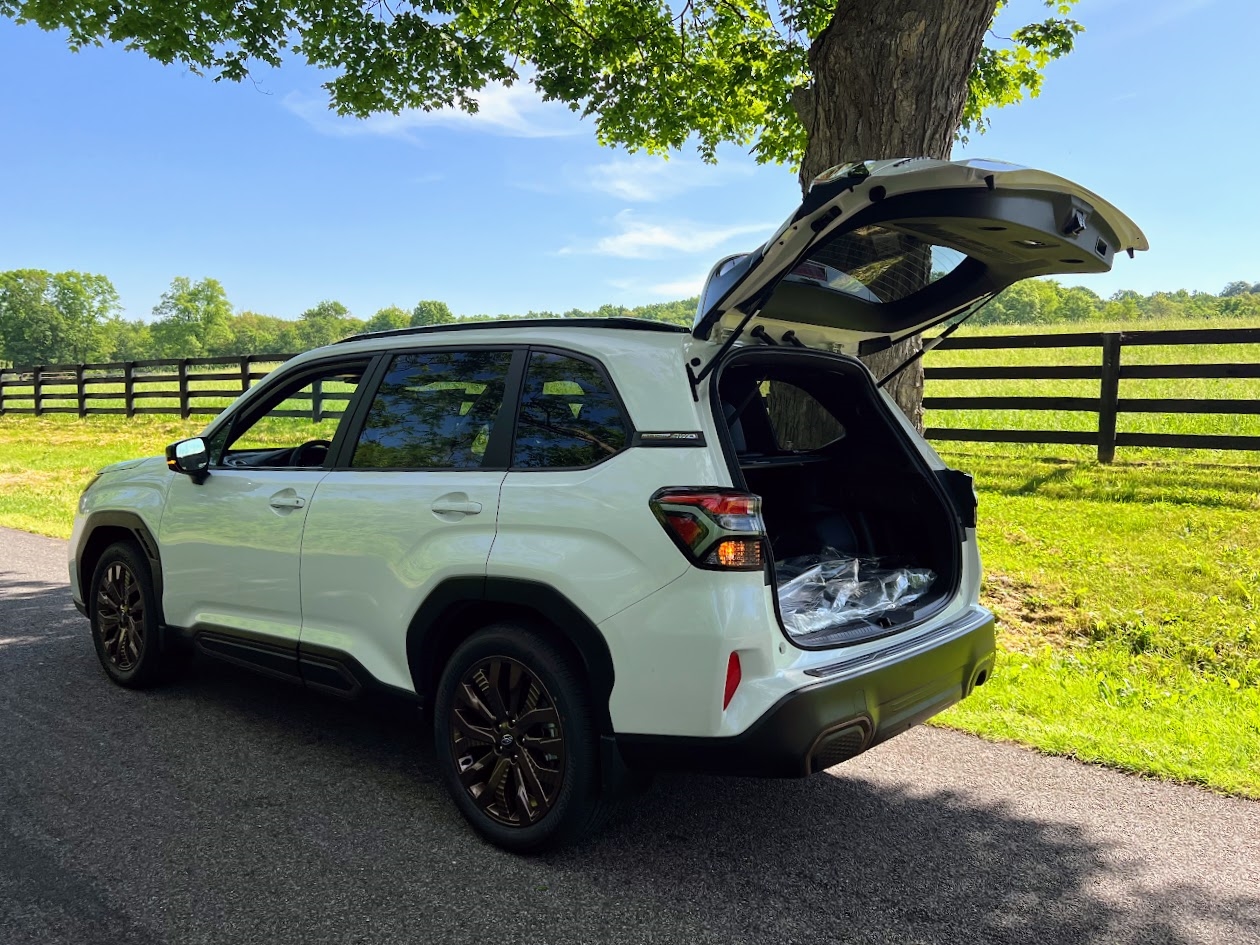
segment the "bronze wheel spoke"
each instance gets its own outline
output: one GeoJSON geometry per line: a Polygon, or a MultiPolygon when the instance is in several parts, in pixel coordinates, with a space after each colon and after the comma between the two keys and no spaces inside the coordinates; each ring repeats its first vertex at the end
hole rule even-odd
{"type": "Polygon", "coordinates": [[[531,763],[533,766],[533,772],[535,777],[544,784],[557,787],[561,779],[561,770],[558,768],[552,768],[537,764],[531,757],[531,763]]]}
{"type": "Polygon", "coordinates": [[[530,806],[531,812],[535,810],[542,812],[549,806],[549,799],[545,790],[540,781],[532,759],[527,752],[522,754],[516,769],[519,772],[525,793],[531,802],[530,806]]]}
{"type": "Polygon", "coordinates": [[[131,657],[127,665],[134,665],[139,659],[142,646],[134,624],[128,626],[128,631],[126,641],[126,645],[131,657]]]}
{"type": "Polygon", "coordinates": [[[518,726],[523,732],[539,725],[558,724],[559,718],[554,708],[549,706],[534,709],[522,715],[518,720],[518,726]]]}
{"type": "Polygon", "coordinates": [[[509,716],[503,697],[501,686],[502,678],[503,660],[495,658],[489,661],[487,670],[481,674],[486,683],[482,687],[483,697],[491,710],[495,720],[501,722],[506,721],[509,716]]]}
{"type": "Polygon", "coordinates": [[[459,773],[460,780],[466,789],[471,789],[485,782],[497,756],[491,751],[487,751],[482,757],[471,763],[459,773]]]}
{"type": "Polygon", "coordinates": [[[546,754],[558,752],[562,747],[562,739],[558,736],[544,735],[546,736],[524,736],[519,740],[522,746],[532,751],[546,754]]]}
{"type": "Polygon", "coordinates": [[[102,627],[101,632],[101,637],[102,643],[107,655],[116,660],[116,655],[120,638],[122,631],[121,625],[116,622],[108,627],[102,627]]]}
{"type": "Polygon", "coordinates": [[[465,743],[470,746],[493,746],[498,742],[494,732],[487,728],[475,725],[465,719],[457,710],[453,715],[453,723],[457,744],[465,743]]]}
{"type": "Polygon", "coordinates": [[[519,764],[512,769],[513,777],[513,798],[521,820],[525,823],[531,823],[540,817],[545,810],[541,798],[537,798],[532,794],[525,776],[525,767],[519,764]]]}
{"type": "Polygon", "coordinates": [[[532,681],[524,668],[514,661],[509,665],[508,682],[508,692],[507,707],[513,717],[521,714],[526,697],[532,681]]]}
{"type": "Polygon", "coordinates": [[[494,713],[487,707],[471,684],[465,681],[461,683],[457,693],[457,704],[463,704],[480,716],[483,722],[493,726],[495,719],[494,713]]]}
{"type": "Polygon", "coordinates": [[[510,768],[510,763],[506,758],[500,757],[496,760],[494,767],[480,792],[475,797],[477,804],[484,809],[489,807],[497,802],[500,789],[510,768]]]}

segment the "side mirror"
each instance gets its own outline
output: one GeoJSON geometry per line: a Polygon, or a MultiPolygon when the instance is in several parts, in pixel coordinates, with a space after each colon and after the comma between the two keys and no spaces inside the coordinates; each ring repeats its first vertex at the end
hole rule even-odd
{"type": "Polygon", "coordinates": [[[209,446],[202,437],[194,437],[171,444],[166,450],[167,467],[173,471],[188,475],[198,480],[207,475],[209,464],[209,446]]]}

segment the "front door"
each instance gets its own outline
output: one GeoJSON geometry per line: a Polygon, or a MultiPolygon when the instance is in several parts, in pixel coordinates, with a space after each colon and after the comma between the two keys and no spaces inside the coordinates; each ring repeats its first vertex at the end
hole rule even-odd
{"type": "Polygon", "coordinates": [[[211,434],[211,469],[201,481],[175,473],[159,529],[164,579],[163,610],[168,624],[198,631],[223,632],[296,648],[301,622],[299,571],[301,538],[311,499],[319,482],[327,475],[338,432],[369,362],[361,358],[302,369],[281,377],[247,400],[211,434]]]}

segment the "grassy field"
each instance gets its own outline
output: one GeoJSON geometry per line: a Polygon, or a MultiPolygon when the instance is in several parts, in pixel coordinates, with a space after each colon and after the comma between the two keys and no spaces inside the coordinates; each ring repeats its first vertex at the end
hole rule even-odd
{"type": "MultiPolygon", "coordinates": [[[[986,566],[985,600],[1000,617],[1000,672],[968,701],[942,716],[938,723],[1128,770],[1260,798],[1260,454],[1122,449],[1112,466],[1098,466],[1091,448],[939,444],[948,463],[975,474],[980,495],[980,543],[986,566]]],[[[0,524],[58,536],[68,535],[78,491],[95,470],[114,460],[159,452],[166,443],[200,430],[203,420],[53,417],[0,417],[0,524]]],[[[1035,412],[931,412],[929,426],[1091,429],[1092,416],[1035,412]]],[[[1121,416],[1120,429],[1197,433],[1260,433],[1259,417],[1121,416]]],[[[1192,381],[1124,381],[1121,396],[1260,397],[1260,381],[1192,381]]],[[[1097,394],[1097,382],[930,382],[928,394],[1097,394]]],[[[1097,352],[1058,348],[1052,351],[940,352],[929,364],[1078,363],[1097,352]]],[[[1260,346],[1230,346],[1212,349],[1125,349],[1130,361],[1260,361],[1260,346]]]]}
{"type": "Polygon", "coordinates": [[[996,675],[970,699],[941,718],[943,724],[1087,760],[1260,798],[1260,465],[1145,460],[1100,467],[1086,456],[1063,459],[1033,448],[976,446],[945,452],[951,465],[974,472],[980,487],[980,545],[986,566],[985,601],[998,614],[1002,652],[996,675]]]}

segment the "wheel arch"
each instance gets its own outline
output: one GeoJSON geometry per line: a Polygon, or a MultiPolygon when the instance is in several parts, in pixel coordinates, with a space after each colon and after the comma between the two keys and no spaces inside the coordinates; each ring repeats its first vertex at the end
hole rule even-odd
{"type": "Polygon", "coordinates": [[[522,620],[576,657],[591,685],[596,709],[595,723],[600,735],[612,735],[609,703],[615,677],[610,649],[597,627],[582,611],[555,588],[539,582],[506,578],[451,578],[436,587],[418,609],[409,626],[407,637],[407,657],[414,688],[425,704],[431,702],[441,671],[454,650],[477,629],[501,620],[522,620]]]}
{"type": "Polygon", "coordinates": [[[112,510],[92,512],[85,523],[75,554],[75,565],[86,606],[90,606],[88,590],[93,573],[102,554],[111,545],[120,541],[129,541],[139,546],[150,566],[159,616],[162,621],[163,579],[160,556],[156,540],[141,516],[132,512],[112,510]]]}

